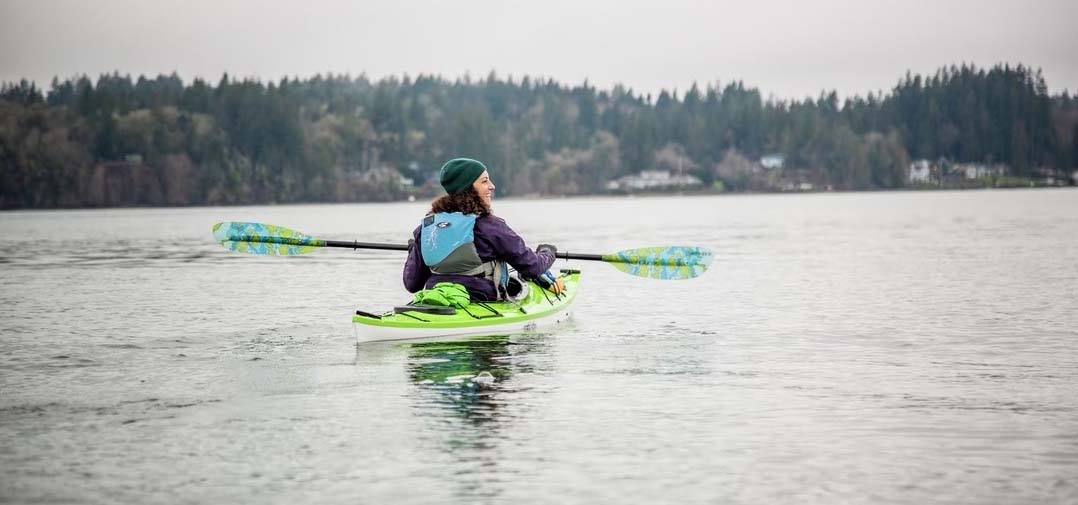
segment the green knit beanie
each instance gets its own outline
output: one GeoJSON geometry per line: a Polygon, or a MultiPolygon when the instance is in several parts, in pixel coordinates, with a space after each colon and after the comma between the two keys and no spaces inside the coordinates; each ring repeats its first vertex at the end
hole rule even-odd
{"type": "Polygon", "coordinates": [[[457,158],[447,162],[441,167],[439,176],[440,182],[444,189],[450,194],[459,193],[470,187],[482,174],[487,168],[479,161],[467,158],[457,158]]]}

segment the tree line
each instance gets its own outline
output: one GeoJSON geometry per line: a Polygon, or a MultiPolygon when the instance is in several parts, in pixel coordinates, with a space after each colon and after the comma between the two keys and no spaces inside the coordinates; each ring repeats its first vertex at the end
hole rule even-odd
{"type": "Polygon", "coordinates": [[[776,189],[781,182],[806,182],[842,190],[904,187],[911,158],[1006,164],[1015,177],[1072,172],[1078,164],[1078,103],[1065,92],[1051,97],[1040,71],[1001,64],[986,70],[967,65],[941,69],[931,76],[905,75],[889,93],[872,93],[839,101],[835,91],[797,101],[769,98],[738,81],[646,95],[621,86],[601,90],[586,83],[570,87],[550,79],[498,77],[447,79],[430,75],[391,77],[375,81],[363,76],[330,75],[268,82],[224,76],[215,84],[198,78],[187,84],[175,74],[133,78],[118,73],[53,81],[47,92],[26,81],[0,85],[0,208],[156,205],[243,204],[388,200],[437,193],[435,174],[445,160],[462,155],[482,160],[491,167],[501,195],[602,193],[609,181],[645,170],[665,170],[696,176],[706,186],[735,191],[776,189]],[[764,170],[754,161],[765,155],[782,155],[783,167],[764,170]]]}

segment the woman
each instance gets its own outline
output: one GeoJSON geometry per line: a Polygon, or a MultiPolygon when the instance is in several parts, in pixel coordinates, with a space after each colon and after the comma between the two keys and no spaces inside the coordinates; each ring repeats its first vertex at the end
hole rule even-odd
{"type": "MultiPolygon", "coordinates": [[[[458,157],[443,164],[439,174],[440,182],[447,194],[433,201],[430,211],[414,231],[403,273],[404,286],[411,293],[434,287],[439,282],[450,282],[464,285],[473,300],[491,301],[514,296],[506,265],[511,266],[523,279],[539,281],[545,285],[545,274],[555,260],[556,247],[541,243],[534,252],[527,248],[523,239],[502,220],[491,213],[491,204],[495,187],[485,166],[480,161],[458,157]]],[[[555,281],[549,289],[560,293],[560,281],[555,281]]]]}

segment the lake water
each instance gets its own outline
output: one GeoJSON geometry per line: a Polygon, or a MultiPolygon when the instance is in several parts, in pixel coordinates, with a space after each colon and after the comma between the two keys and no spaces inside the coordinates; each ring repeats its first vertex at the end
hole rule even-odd
{"type": "Polygon", "coordinates": [[[400,284],[402,253],[328,250],[299,257],[260,257],[231,253],[211,241],[211,224],[221,220],[276,223],[327,239],[404,242],[424,210],[423,203],[19,212],[0,214],[0,501],[107,503],[1023,503],[1078,503],[1078,190],[1065,189],[495,201],[495,210],[534,245],[546,241],[568,252],[601,253],[649,245],[684,244],[712,247],[717,257],[707,275],[684,282],[635,278],[601,263],[569,262],[585,272],[572,323],[548,333],[428,342],[355,344],[349,316],[356,308],[379,309],[408,300],[400,284]],[[498,379],[481,388],[466,378],[486,370],[498,379]]]}

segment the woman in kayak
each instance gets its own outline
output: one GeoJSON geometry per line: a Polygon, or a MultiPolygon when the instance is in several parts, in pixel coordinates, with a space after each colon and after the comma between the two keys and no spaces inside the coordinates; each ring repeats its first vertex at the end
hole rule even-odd
{"type": "Polygon", "coordinates": [[[403,273],[404,286],[412,293],[431,288],[442,281],[463,285],[473,300],[491,301],[513,297],[520,288],[512,280],[505,265],[511,266],[524,279],[537,281],[557,293],[561,291],[561,281],[546,273],[555,260],[556,247],[541,243],[534,252],[526,246],[525,241],[500,218],[492,214],[491,205],[495,187],[485,166],[480,161],[458,157],[443,164],[439,174],[440,183],[447,193],[434,201],[429,212],[413,233],[403,273]]]}

